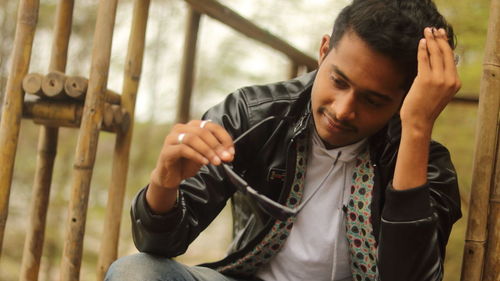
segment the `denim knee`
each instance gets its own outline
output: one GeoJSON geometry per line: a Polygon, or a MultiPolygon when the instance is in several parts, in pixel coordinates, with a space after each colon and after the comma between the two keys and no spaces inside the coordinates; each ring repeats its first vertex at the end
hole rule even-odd
{"type": "Polygon", "coordinates": [[[109,268],[104,281],[189,281],[194,280],[184,266],[170,259],[151,255],[144,253],[139,253],[117,259],[109,268]]]}

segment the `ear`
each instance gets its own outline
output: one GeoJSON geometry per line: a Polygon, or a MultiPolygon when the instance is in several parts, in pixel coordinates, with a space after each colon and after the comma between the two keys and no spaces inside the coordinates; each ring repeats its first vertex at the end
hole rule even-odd
{"type": "Polygon", "coordinates": [[[320,47],[319,51],[318,66],[323,62],[329,52],[330,46],[329,48],[330,40],[330,36],[328,35],[324,35],[322,38],[320,47]]]}

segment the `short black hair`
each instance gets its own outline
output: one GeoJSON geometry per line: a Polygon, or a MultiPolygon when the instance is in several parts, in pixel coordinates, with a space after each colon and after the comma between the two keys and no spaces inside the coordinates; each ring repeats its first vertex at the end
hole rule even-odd
{"type": "Polygon", "coordinates": [[[423,31],[425,27],[443,28],[447,31],[449,45],[454,49],[456,45],[456,41],[452,26],[448,24],[444,17],[439,13],[434,3],[430,0],[353,0],[353,2],[342,10],[335,21],[330,41],[330,49],[334,48],[345,33],[353,31],[357,35],[374,50],[391,58],[406,76],[404,90],[408,90],[417,74],[417,52],[419,40],[423,37],[423,31]]]}

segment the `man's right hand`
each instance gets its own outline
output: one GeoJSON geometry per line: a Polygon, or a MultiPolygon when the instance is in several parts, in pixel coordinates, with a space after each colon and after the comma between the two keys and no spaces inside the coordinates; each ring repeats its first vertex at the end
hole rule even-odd
{"type": "Polygon", "coordinates": [[[147,201],[151,208],[155,213],[164,213],[169,211],[174,206],[179,186],[182,180],[186,179],[195,175],[203,165],[211,164],[215,165],[219,165],[223,162],[231,162],[234,157],[234,147],[232,138],[222,126],[209,121],[193,120],[186,124],[176,124],[166,137],[158,159],[157,164],[151,175],[150,184],[146,196],[147,201]]]}

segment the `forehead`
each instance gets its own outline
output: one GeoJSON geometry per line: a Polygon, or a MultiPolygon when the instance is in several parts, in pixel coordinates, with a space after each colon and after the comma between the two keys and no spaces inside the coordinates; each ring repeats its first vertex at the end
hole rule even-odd
{"type": "Polygon", "coordinates": [[[393,61],[388,57],[375,51],[370,47],[355,33],[351,31],[345,33],[336,45],[330,51],[325,60],[325,66],[328,72],[335,72],[336,69],[339,70],[357,87],[364,90],[368,90],[388,94],[395,97],[404,94],[404,76],[393,61]]]}

